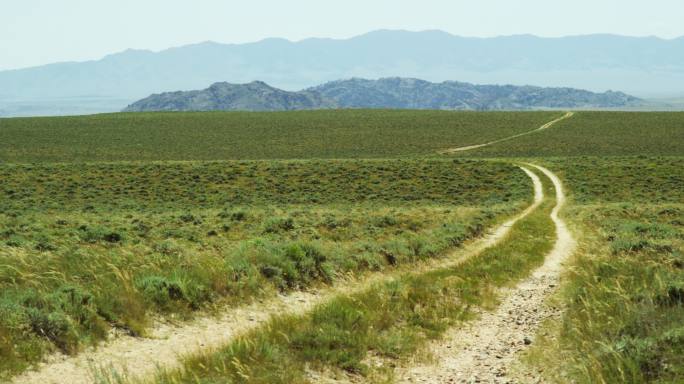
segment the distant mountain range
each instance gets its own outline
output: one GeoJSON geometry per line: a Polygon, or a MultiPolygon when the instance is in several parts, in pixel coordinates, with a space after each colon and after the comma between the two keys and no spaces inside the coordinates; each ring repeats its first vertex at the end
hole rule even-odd
{"type": "Polygon", "coordinates": [[[454,79],[479,84],[502,84],[574,87],[601,93],[609,89],[618,90],[641,97],[684,97],[684,37],[669,40],[652,37],[627,37],[611,35],[593,35],[557,38],[544,38],[527,35],[489,38],[471,38],[455,36],[441,31],[408,32],[381,30],[348,39],[308,39],[296,42],[279,39],[269,39],[249,44],[222,44],[209,42],[159,51],[130,50],[107,56],[98,61],[60,63],[18,70],[0,71],[0,114],[43,113],[73,113],[120,110],[133,101],[154,93],[198,89],[219,81],[244,84],[258,79],[281,89],[293,91],[344,78],[414,77],[436,82],[454,79]]]}
{"type": "Polygon", "coordinates": [[[375,80],[355,78],[331,82],[297,92],[292,92],[279,89],[260,81],[245,84],[215,83],[205,90],[155,94],[129,105],[124,111],[130,112],[151,111],[206,111],[217,110],[278,111],[338,108],[438,109],[449,110],[518,110],[552,108],[611,108],[638,105],[642,100],[620,92],[595,93],[571,88],[546,88],[529,86],[495,85],[480,85],[451,81],[436,83],[410,78],[386,78],[375,80]]]}

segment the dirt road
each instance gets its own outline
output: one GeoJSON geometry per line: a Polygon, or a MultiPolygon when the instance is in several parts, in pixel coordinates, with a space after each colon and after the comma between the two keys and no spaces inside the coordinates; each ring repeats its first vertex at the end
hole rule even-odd
{"type": "Polygon", "coordinates": [[[559,122],[566,119],[570,118],[575,114],[572,112],[568,112],[563,116],[547,123],[536,129],[526,132],[511,136],[486,143],[467,146],[462,147],[450,148],[438,152],[441,154],[451,154],[475,149],[506,141],[514,139],[523,136],[535,133],[549,128],[559,122]]]}
{"type": "Polygon", "coordinates": [[[413,363],[397,371],[398,382],[405,383],[492,383],[537,382],[541,379],[528,372],[524,378],[514,379],[510,377],[510,368],[516,363],[520,352],[534,342],[534,335],[542,321],[557,314],[558,310],[545,304],[546,300],[558,284],[564,261],[571,255],[575,247],[575,241],[563,220],[559,217],[559,213],[565,202],[565,196],[560,179],[546,168],[529,164],[543,173],[552,181],[556,194],[556,204],[551,213],[551,218],[556,227],[557,239],[553,249],[547,256],[543,265],[535,271],[530,277],[513,288],[501,292],[501,305],[492,312],[481,312],[480,318],[459,328],[449,331],[444,338],[432,344],[429,348],[438,361],[434,363],[413,363]]]}

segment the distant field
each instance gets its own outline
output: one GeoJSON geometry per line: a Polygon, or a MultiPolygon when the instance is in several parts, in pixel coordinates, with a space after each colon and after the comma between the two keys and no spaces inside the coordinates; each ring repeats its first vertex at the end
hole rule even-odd
{"type": "Polygon", "coordinates": [[[469,145],[508,136],[535,128],[563,114],[559,112],[463,112],[429,111],[340,110],[325,111],[257,113],[235,112],[106,114],[94,116],[0,119],[0,162],[34,162],[192,160],[329,158],[372,158],[429,155],[444,147],[469,145]]]}
{"type": "MultiPolygon", "coordinates": [[[[261,159],[344,158],[379,158],[433,156],[440,149],[483,143],[532,130],[562,115],[558,112],[461,112],[427,111],[339,110],[332,111],[275,112],[271,113],[227,112],[108,114],[92,116],[0,119],[0,161],[12,163],[49,162],[261,159]]],[[[574,116],[546,130],[457,155],[463,157],[601,156],[638,155],[681,155],[684,151],[684,112],[577,112],[574,116]]]]}
{"type": "Polygon", "coordinates": [[[645,155],[668,155],[675,156],[684,154],[684,112],[577,112],[573,117],[560,122],[549,129],[475,150],[457,154],[464,157],[538,157],[561,156],[614,156],[645,155]]]}
{"type": "Polygon", "coordinates": [[[598,157],[556,158],[543,160],[549,167],[553,167],[566,182],[574,200],[578,203],[585,204],[610,203],[627,201],[641,204],[680,203],[684,202],[684,157],[640,157],[598,157]]]}

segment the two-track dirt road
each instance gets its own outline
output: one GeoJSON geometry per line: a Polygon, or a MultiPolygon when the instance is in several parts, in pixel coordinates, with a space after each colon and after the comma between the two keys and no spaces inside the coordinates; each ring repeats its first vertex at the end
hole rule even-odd
{"type": "MultiPolygon", "coordinates": [[[[563,220],[559,217],[559,213],[565,202],[565,195],[560,179],[545,167],[529,164],[549,177],[554,186],[556,195],[556,204],[551,213],[551,218],[555,225],[557,237],[554,247],[545,259],[544,264],[529,277],[512,289],[501,291],[501,304],[492,312],[481,312],[480,318],[459,328],[452,329],[444,338],[432,344],[429,348],[438,361],[431,363],[414,363],[396,371],[400,383],[512,383],[517,381],[509,376],[510,369],[517,359],[519,353],[532,344],[537,329],[544,320],[558,313],[557,309],[548,306],[545,301],[558,285],[564,262],[572,253],[575,247],[575,241],[563,220]]],[[[540,380],[530,375],[518,380],[525,383],[540,380]]]]}

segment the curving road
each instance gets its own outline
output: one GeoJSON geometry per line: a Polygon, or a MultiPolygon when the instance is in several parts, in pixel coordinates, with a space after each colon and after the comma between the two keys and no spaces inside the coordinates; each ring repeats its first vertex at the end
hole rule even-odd
{"type": "MultiPolygon", "coordinates": [[[[401,383],[470,383],[474,382],[491,383],[513,383],[517,381],[511,379],[511,370],[518,362],[518,353],[524,350],[532,343],[539,325],[546,319],[558,314],[558,309],[546,305],[545,301],[554,291],[559,282],[564,262],[574,251],[575,241],[563,220],[558,215],[565,203],[565,196],[562,184],[558,177],[546,168],[532,164],[528,164],[548,177],[554,185],[556,196],[556,204],[550,216],[556,227],[557,238],[554,247],[547,256],[543,265],[533,272],[531,276],[510,290],[503,290],[500,299],[502,304],[492,312],[481,312],[481,316],[478,320],[452,330],[443,338],[429,347],[433,355],[440,358],[438,362],[431,364],[416,363],[398,371],[396,376],[401,383]]],[[[539,382],[533,373],[518,373],[522,382],[539,382]]]]}

